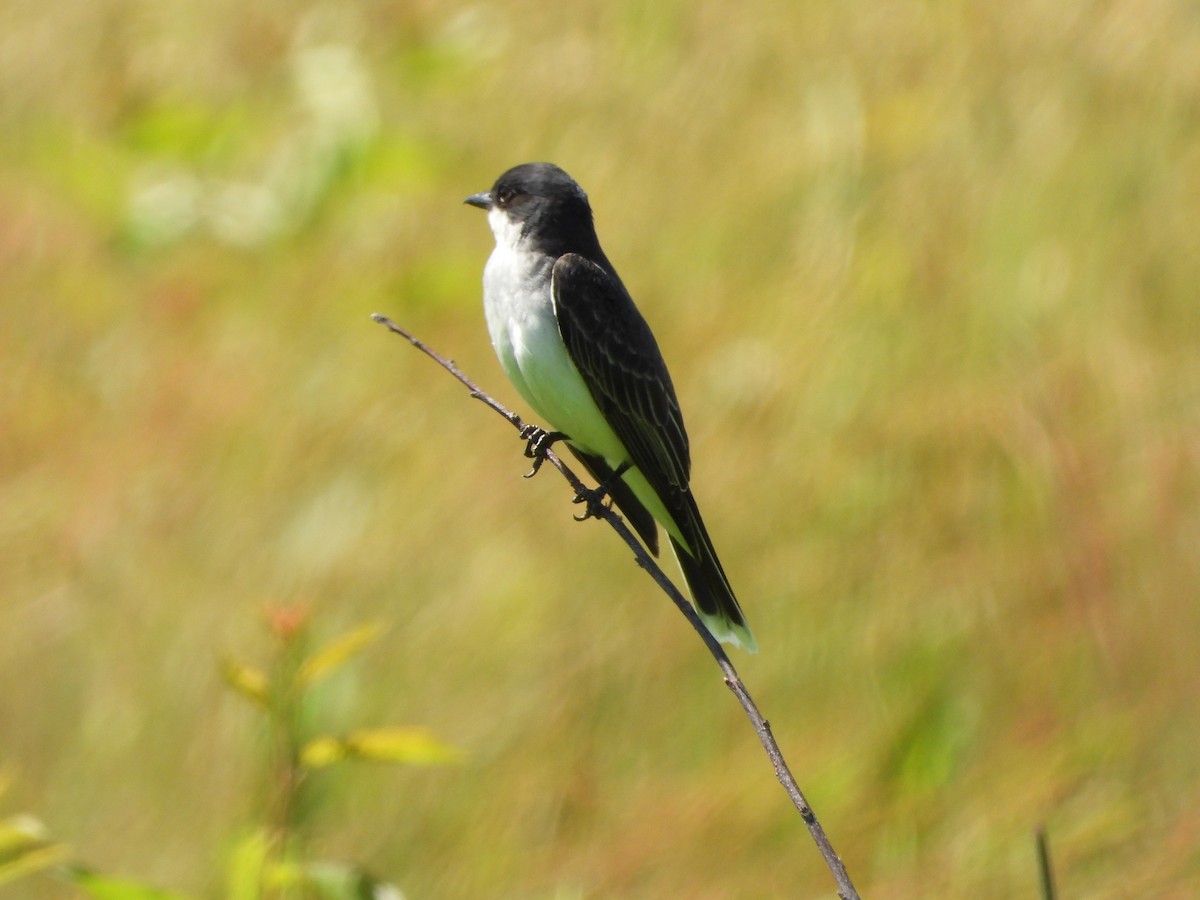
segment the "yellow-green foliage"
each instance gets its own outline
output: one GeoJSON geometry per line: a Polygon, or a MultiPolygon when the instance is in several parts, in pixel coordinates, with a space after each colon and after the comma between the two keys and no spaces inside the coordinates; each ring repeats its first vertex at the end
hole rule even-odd
{"type": "MultiPolygon", "coordinates": [[[[257,815],[260,720],[222,684],[220,659],[261,657],[258,610],[274,604],[307,603],[331,636],[372,620],[386,627],[371,653],[322,687],[334,734],[371,722],[415,723],[465,751],[464,765],[433,769],[345,766],[325,772],[314,841],[321,857],[355,860],[416,898],[822,896],[833,885],[703,647],[606,528],[572,523],[568,489],[549,469],[530,483],[514,433],[368,315],[385,312],[448,355],[503,401],[516,402],[486,344],[478,279],[492,240],[479,213],[460,204],[512,163],[558,161],[589,190],[605,246],[661,340],[690,426],[698,497],[763,652],[737,661],[857,883],[868,897],[1012,897],[1036,893],[1035,829],[1044,822],[1065,897],[1189,896],[1200,889],[1200,666],[1200,19],[1189,0],[956,2],[233,3],[7,0],[0,12],[0,755],[13,777],[5,810],[28,810],[93,866],[195,895],[221,896],[229,849],[257,815]]],[[[55,897],[62,886],[26,882],[28,897],[55,897]]]]}

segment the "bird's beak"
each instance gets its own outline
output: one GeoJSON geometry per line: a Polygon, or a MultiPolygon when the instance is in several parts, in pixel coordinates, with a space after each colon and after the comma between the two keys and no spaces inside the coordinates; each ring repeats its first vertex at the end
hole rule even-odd
{"type": "Polygon", "coordinates": [[[487,210],[491,209],[493,205],[492,197],[490,192],[480,192],[472,195],[466,198],[464,202],[475,207],[487,210]]]}

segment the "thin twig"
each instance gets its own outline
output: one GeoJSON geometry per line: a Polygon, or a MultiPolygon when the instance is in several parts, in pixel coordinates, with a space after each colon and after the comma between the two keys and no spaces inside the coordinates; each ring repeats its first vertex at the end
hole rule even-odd
{"type": "MultiPolygon", "coordinates": [[[[771,762],[777,777],[804,821],[838,887],[838,896],[845,900],[860,900],[845,867],[794,778],[772,733],[769,722],[763,717],[723,648],[707,629],[690,603],[667,577],[617,513],[608,505],[588,503],[589,514],[607,522],[633,551],[637,564],[645,570],[682,613],[701,638],[721,669],[725,683],[738,700],[752,724],[771,762]]],[[[373,313],[372,318],[409,342],[444,368],[468,389],[471,396],[482,401],[520,431],[526,428],[525,422],[473,383],[452,360],[443,357],[423,342],[385,316],[373,313]]],[[[544,450],[545,459],[561,473],[579,497],[586,494],[586,486],[551,449],[544,450]]]]}
{"type": "Polygon", "coordinates": [[[1056,892],[1047,834],[1044,826],[1037,828],[1036,837],[1036,844],[1042,900],[1055,900],[1056,892]]]}

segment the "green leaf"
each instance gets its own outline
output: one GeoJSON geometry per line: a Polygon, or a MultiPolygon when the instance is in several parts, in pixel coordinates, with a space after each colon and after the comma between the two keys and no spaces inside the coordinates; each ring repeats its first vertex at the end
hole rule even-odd
{"type": "Polygon", "coordinates": [[[44,827],[38,820],[28,816],[17,816],[0,821],[0,885],[36,873],[63,862],[69,854],[69,847],[49,839],[44,827]]]}
{"type": "Polygon", "coordinates": [[[234,848],[229,864],[228,873],[228,900],[259,900],[262,894],[262,884],[267,860],[270,848],[270,841],[264,832],[256,831],[241,839],[234,848]]]}
{"type": "Polygon", "coordinates": [[[354,758],[376,761],[420,765],[444,765],[460,762],[462,758],[461,751],[437,738],[426,729],[413,727],[384,727],[372,729],[360,729],[350,732],[342,741],[347,754],[354,758]]]}
{"type": "Polygon", "coordinates": [[[344,737],[322,736],[308,742],[301,751],[301,764],[311,769],[321,768],[348,758],[381,762],[417,765],[445,765],[459,762],[463,755],[458,749],[437,739],[427,729],[408,727],[385,727],[373,729],[356,729],[344,737]]]}
{"type": "Polygon", "coordinates": [[[231,660],[226,660],[222,666],[222,672],[227,684],[244,697],[265,708],[270,708],[271,704],[269,681],[265,673],[252,667],[243,665],[231,660]]]}
{"type": "Polygon", "coordinates": [[[76,868],[66,871],[65,878],[86,894],[98,900],[185,900],[185,896],[177,893],[163,890],[131,881],[105,877],[84,869],[76,868]]]}
{"type": "Polygon", "coordinates": [[[378,623],[371,623],[344,634],[325,645],[304,661],[297,672],[296,681],[299,686],[310,685],[324,677],[350,659],[378,637],[383,629],[378,623]]]}
{"type": "Polygon", "coordinates": [[[337,762],[345,758],[347,754],[347,749],[344,742],[337,738],[329,736],[322,736],[306,743],[302,749],[300,755],[301,764],[310,769],[322,768],[337,762]]]}
{"type": "Polygon", "coordinates": [[[404,894],[394,886],[378,880],[358,867],[332,862],[315,862],[300,864],[282,864],[273,868],[269,878],[270,885],[277,888],[302,887],[307,889],[307,896],[328,900],[404,900],[404,894]]]}

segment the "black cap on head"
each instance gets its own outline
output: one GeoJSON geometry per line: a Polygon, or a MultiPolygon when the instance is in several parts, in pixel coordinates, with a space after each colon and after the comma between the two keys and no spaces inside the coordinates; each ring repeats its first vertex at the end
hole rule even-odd
{"type": "Polygon", "coordinates": [[[590,220],[591,212],[586,193],[564,170],[551,163],[528,163],[511,168],[497,179],[490,193],[493,204],[507,211],[513,219],[528,219],[537,207],[548,207],[558,209],[562,214],[582,216],[590,220]]]}
{"type": "Polygon", "coordinates": [[[592,214],[586,193],[563,169],[551,163],[540,162],[518,165],[503,173],[496,181],[490,191],[468,197],[465,202],[487,210],[500,209],[513,222],[520,224],[523,234],[541,249],[556,256],[572,251],[603,259],[594,230],[592,214]]]}

